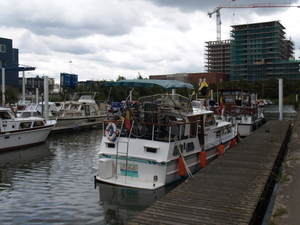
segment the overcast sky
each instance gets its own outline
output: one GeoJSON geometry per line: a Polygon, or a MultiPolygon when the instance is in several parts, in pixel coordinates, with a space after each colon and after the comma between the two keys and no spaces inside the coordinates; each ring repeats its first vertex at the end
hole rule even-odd
{"type": "MultiPolygon", "coordinates": [[[[178,73],[186,73],[205,72],[205,41],[216,41],[216,14],[209,18],[206,12],[212,12],[218,6],[230,0],[89,0],[0,0],[0,37],[13,39],[13,47],[19,49],[19,64],[36,67],[35,71],[25,72],[26,77],[40,76],[44,75],[55,79],[56,83],[60,82],[59,76],[61,72],[78,74],[78,81],[91,80],[116,80],[118,75],[128,78],[136,78],[139,73],[145,78],[155,75],[178,73]]],[[[222,23],[222,40],[229,39],[231,25],[260,22],[275,21],[280,21],[285,28],[286,38],[292,40],[295,45],[295,58],[299,59],[300,35],[300,8],[292,7],[282,7],[278,8],[259,8],[253,9],[245,8],[224,8],[220,10],[222,23]]],[[[248,5],[256,2],[277,4],[287,2],[300,5],[300,0],[235,0],[228,5],[248,5]]]]}

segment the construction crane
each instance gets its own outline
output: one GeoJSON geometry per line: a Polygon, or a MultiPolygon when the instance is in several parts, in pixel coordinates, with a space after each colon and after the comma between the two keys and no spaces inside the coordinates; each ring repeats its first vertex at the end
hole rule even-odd
{"type": "Polygon", "coordinates": [[[232,2],[236,0],[228,0],[228,1],[215,8],[213,12],[208,12],[209,17],[211,18],[214,12],[216,15],[217,35],[217,41],[221,41],[221,24],[220,9],[223,8],[265,8],[269,7],[273,8],[278,7],[296,7],[300,8],[300,6],[292,3],[258,3],[250,4],[232,5],[228,5],[232,2]]]}
{"type": "Polygon", "coordinates": [[[225,2],[217,7],[215,8],[213,12],[208,12],[209,17],[211,18],[214,13],[216,13],[216,19],[217,35],[217,41],[221,41],[221,24],[220,9],[225,7],[232,2],[236,0],[227,0],[229,1],[225,2]]]}

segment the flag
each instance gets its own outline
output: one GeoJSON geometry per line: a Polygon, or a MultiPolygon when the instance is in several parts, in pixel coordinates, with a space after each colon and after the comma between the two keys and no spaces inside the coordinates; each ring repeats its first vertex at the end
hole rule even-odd
{"type": "MultiPolygon", "coordinates": [[[[198,83],[195,89],[196,91],[197,89],[197,93],[199,91],[198,88],[199,90],[200,84],[198,83]]],[[[192,94],[192,96],[196,94],[196,92],[195,90],[192,94]]]]}
{"type": "Polygon", "coordinates": [[[129,130],[131,130],[130,113],[129,110],[126,110],[125,121],[125,127],[129,130]]]}
{"type": "Polygon", "coordinates": [[[222,110],[223,106],[223,101],[221,96],[220,98],[220,107],[222,110]]]}
{"type": "Polygon", "coordinates": [[[207,92],[207,88],[209,87],[207,83],[204,81],[202,81],[202,82],[199,88],[198,87],[198,92],[201,92],[201,95],[206,96],[207,92]]]}
{"type": "Polygon", "coordinates": [[[205,87],[209,87],[207,83],[204,81],[203,81],[199,87],[198,89],[198,93],[200,91],[205,87]]]}

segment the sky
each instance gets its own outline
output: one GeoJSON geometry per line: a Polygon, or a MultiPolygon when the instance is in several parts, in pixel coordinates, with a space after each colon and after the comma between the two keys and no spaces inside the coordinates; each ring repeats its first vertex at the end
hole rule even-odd
{"type": "MultiPolygon", "coordinates": [[[[36,67],[35,71],[25,72],[25,77],[46,76],[55,79],[55,83],[60,83],[60,73],[70,73],[78,75],[78,81],[92,80],[96,81],[107,80],[115,80],[120,76],[130,79],[136,78],[140,75],[144,78],[154,75],[181,73],[197,73],[206,72],[205,42],[217,40],[216,29],[216,13],[210,18],[207,13],[213,12],[215,8],[225,3],[229,5],[247,5],[255,3],[270,3],[274,5],[289,3],[293,5],[300,5],[300,0],[176,0],[24,0],[0,0],[0,37],[13,40],[13,48],[19,49],[19,64],[29,66],[36,67]]],[[[273,21],[280,21],[285,28],[286,38],[292,40],[295,45],[295,58],[299,60],[300,54],[300,16],[299,18],[300,8],[294,7],[270,7],[266,8],[224,8],[220,10],[222,23],[221,30],[221,39],[226,40],[230,38],[231,25],[273,21]]]]}

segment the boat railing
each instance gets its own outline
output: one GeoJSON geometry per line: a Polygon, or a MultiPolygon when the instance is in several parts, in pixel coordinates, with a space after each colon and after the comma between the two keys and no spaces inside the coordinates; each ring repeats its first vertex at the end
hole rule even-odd
{"type": "Polygon", "coordinates": [[[127,129],[125,125],[125,118],[120,118],[122,119],[112,120],[113,119],[108,120],[104,120],[103,123],[104,134],[107,135],[106,130],[114,124],[117,130],[112,132],[117,132],[117,137],[135,138],[144,139],[155,141],[172,142],[176,139],[180,140],[189,138],[193,136],[196,137],[196,130],[191,136],[190,132],[186,132],[186,128],[187,130],[193,124],[195,124],[195,128],[199,122],[199,121],[190,122],[188,123],[181,121],[171,121],[165,124],[159,121],[155,123],[150,122],[141,120],[137,121],[132,120],[131,126],[131,130],[127,129]]]}

